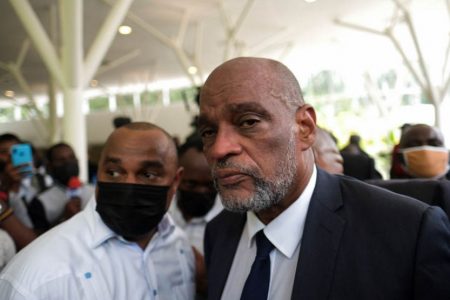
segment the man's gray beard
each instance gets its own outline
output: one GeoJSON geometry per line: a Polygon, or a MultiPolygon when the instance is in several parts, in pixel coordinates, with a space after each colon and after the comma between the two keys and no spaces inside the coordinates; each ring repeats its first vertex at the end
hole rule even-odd
{"type": "MultiPolygon", "coordinates": [[[[257,170],[239,165],[227,160],[218,163],[213,169],[214,184],[220,195],[225,209],[235,212],[240,212],[253,211],[257,212],[271,207],[279,203],[287,194],[294,180],[296,171],[295,148],[295,135],[292,134],[288,144],[286,156],[281,156],[286,158],[277,165],[277,167],[274,178],[264,178],[257,170]],[[241,198],[225,195],[221,187],[218,185],[214,170],[222,168],[231,168],[236,169],[245,174],[253,178],[255,189],[254,193],[248,198],[241,198]]],[[[228,186],[227,189],[232,189],[233,187],[228,186]]],[[[241,189],[237,185],[235,189],[241,189]]]]}

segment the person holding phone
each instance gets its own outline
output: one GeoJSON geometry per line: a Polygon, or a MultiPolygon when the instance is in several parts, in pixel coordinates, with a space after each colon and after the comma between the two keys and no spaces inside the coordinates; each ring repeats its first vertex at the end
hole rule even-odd
{"type": "Polygon", "coordinates": [[[22,177],[32,176],[33,172],[33,162],[32,149],[30,144],[25,143],[21,144],[16,144],[12,146],[10,152],[12,165],[17,168],[22,177]]]}
{"type": "Polygon", "coordinates": [[[29,162],[25,162],[25,159],[28,154],[24,154],[23,150],[28,146],[22,146],[18,148],[24,147],[20,151],[16,150],[13,159],[12,151],[13,147],[17,150],[16,145],[22,144],[21,139],[15,135],[10,133],[0,134],[0,187],[3,197],[0,197],[0,206],[4,209],[0,209],[0,228],[6,231],[13,239],[18,250],[29,244],[37,235],[34,231],[32,222],[28,214],[27,207],[29,202],[41,189],[33,184],[32,169],[29,162]]]}
{"type": "MultiPolygon", "coordinates": [[[[11,153],[12,148],[21,143],[21,140],[16,136],[12,134],[7,133],[0,136],[0,168],[1,178],[0,180],[2,189],[8,191],[12,191],[17,192],[20,188],[21,182],[23,177],[31,174],[31,169],[26,170],[22,170],[28,163],[23,160],[24,159],[19,160],[17,155],[14,157],[15,165],[13,162],[13,157],[11,153]],[[24,165],[19,164],[21,160],[24,165]]],[[[15,151],[16,155],[17,154],[19,153],[15,151]]]]}

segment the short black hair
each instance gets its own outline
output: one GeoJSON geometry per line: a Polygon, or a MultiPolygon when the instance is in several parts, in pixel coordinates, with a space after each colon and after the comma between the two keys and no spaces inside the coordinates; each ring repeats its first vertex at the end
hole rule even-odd
{"type": "Polygon", "coordinates": [[[181,145],[178,149],[178,157],[180,157],[190,149],[193,148],[199,151],[200,152],[202,152],[203,148],[203,144],[202,140],[200,136],[193,136],[189,139],[187,139],[185,143],[181,145]]]}
{"type": "Polygon", "coordinates": [[[53,157],[52,157],[55,150],[61,147],[67,147],[71,149],[73,148],[68,144],[63,142],[61,142],[56,144],[55,144],[49,147],[46,152],[46,156],[47,162],[51,162],[53,161],[53,157]]]}
{"type": "Polygon", "coordinates": [[[13,141],[14,142],[20,143],[22,142],[20,138],[16,135],[12,133],[5,133],[0,135],[0,143],[13,141]]]}
{"type": "Polygon", "coordinates": [[[360,136],[356,134],[353,134],[351,135],[349,140],[350,144],[359,144],[361,140],[361,137],[360,136]]]}
{"type": "Polygon", "coordinates": [[[126,116],[118,116],[113,119],[113,124],[115,128],[118,128],[127,124],[131,123],[131,118],[126,116]]]}

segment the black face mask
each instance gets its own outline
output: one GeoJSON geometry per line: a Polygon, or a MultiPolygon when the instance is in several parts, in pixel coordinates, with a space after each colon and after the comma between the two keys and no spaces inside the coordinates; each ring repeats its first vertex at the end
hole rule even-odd
{"type": "Polygon", "coordinates": [[[216,192],[204,193],[200,193],[182,190],[178,190],[177,204],[182,212],[189,216],[194,217],[199,217],[203,216],[208,213],[213,206],[215,201],[216,192]]]}
{"type": "Polygon", "coordinates": [[[71,177],[78,177],[79,173],[79,168],[78,163],[79,162],[75,161],[73,162],[68,162],[60,166],[54,167],[52,169],[51,174],[52,178],[61,184],[66,185],[67,185],[71,177]]]}
{"type": "Polygon", "coordinates": [[[97,205],[96,209],[105,224],[113,231],[117,234],[127,239],[133,240],[151,232],[156,227],[163,217],[166,212],[167,196],[170,186],[159,186],[136,184],[97,182],[97,205]]]}

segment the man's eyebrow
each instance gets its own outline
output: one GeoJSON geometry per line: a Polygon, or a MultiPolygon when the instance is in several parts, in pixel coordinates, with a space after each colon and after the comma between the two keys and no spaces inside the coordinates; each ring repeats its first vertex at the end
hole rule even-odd
{"type": "Polygon", "coordinates": [[[104,164],[111,163],[119,164],[121,163],[121,159],[115,157],[107,156],[106,156],[103,162],[104,164]]]}
{"type": "Polygon", "coordinates": [[[242,103],[230,104],[228,109],[232,114],[239,113],[250,112],[254,112],[263,115],[270,115],[270,114],[267,110],[262,107],[260,103],[256,102],[244,102],[246,103],[242,103]]]}
{"type": "Polygon", "coordinates": [[[205,126],[211,123],[209,119],[205,116],[204,115],[200,115],[197,121],[197,125],[198,127],[205,126]]]}
{"type": "Polygon", "coordinates": [[[162,161],[156,160],[145,160],[147,161],[142,161],[140,164],[142,168],[150,168],[163,169],[164,167],[164,165],[162,161]]]}
{"type": "MultiPolygon", "coordinates": [[[[226,110],[233,115],[237,115],[239,113],[253,112],[261,115],[266,116],[269,118],[271,116],[270,112],[263,107],[259,102],[253,101],[248,101],[250,102],[229,104],[225,107],[225,111],[226,110]]],[[[200,115],[197,122],[198,126],[198,127],[207,126],[213,124],[213,123],[208,117],[204,115],[200,115]]]]}

